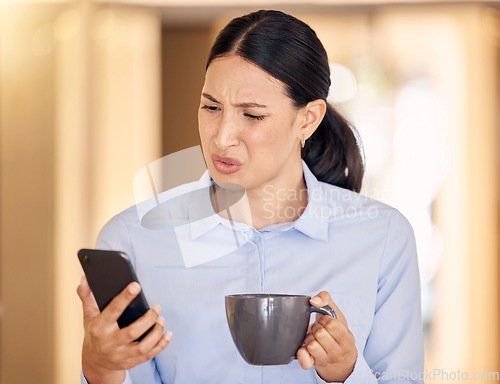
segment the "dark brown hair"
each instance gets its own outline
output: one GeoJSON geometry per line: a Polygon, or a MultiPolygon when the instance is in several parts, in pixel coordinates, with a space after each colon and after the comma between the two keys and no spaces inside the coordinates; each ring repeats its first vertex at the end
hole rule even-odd
{"type": "MultiPolygon", "coordinates": [[[[210,52],[206,67],[216,58],[233,53],[255,64],[285,85],[289,96],[297,107],[303,107],[313,100],[322,99],[326,101],[331,84],[330,71],[327,54],[316,34],[308,25],[294,17],[279,11],[262,10],[233,19],[219,34],[210,52]]],[[[364,167],[360,141],[356,131],[333,107],[327,103],[327,110],[323,120],[312,136],[307,141],[301,156],[318,180],[355,191],[360,192],[364,171],[364,167]]]]}

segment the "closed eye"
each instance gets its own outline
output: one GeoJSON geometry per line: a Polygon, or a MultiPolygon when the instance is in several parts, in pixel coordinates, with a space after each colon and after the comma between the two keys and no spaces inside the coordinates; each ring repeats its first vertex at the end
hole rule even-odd
{"type": "Polygon", "coordinates": [[[244,113],[244,117],[245,116],[251,119],[260,120],[264,120],[265,116],[263,115],[253,115],[248,113],[244,113]]]}
{"type": "Polygon", "coordinates": [[[204,105],[200,108],[203,109],[210,111],[216,111],[220,109],[219,107],[211,105],[204,105]]]}

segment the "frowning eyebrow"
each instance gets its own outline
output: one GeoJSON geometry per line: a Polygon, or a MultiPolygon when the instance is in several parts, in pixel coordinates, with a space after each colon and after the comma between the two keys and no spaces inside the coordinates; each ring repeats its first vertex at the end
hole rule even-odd
{"type": "MultiPolygon", "coordinates": [[[[238,103],[234,105],[235,107],[248,108],[267,108],[267,106],[265,105],[260,104],[252,102],[245,102],[241,103],[238,103]]],[[[221,104],[219,101],[209,94],[205,93],[202,93],[202,96],[211,101],[216,103],[221,104]]]]}

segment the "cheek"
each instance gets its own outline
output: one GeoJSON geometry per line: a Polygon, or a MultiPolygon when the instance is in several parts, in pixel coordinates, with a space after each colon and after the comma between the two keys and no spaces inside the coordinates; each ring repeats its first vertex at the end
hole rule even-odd
{"type": "Polygon", "coordinates": [[[241,140],[244,144],[249,155],[252,160],[262,165],[266,168],[283,156],[289,152],[287,141],[283,136],[284,133],[279,130],[276,126],[271,126],[264,129],[258,129],[253,132],[242,135],[241,140]]]}
{"type": "Polygon", "coordinates": [[[275,133],[271,127],[268,129],[262,129],[253,131],[242,135],[242,140],[249,146],[253,147],[253,149],[263,149],[269,147],[273,142],[276,143],[277,137],[275,137],[275,133]]]}
{"type": "Polygon", "coordinates": [[[213,133],[211,127],[210,120],[205,115],[200,113],[199,115],[198,113],[198,127],[200,138],[202,142],[203,143],[208,141],[213,135],[213,133]]]}
{"type": "Polygon", "coordinates": [[[283,148],[294,142],[293,128],[290,119],[279,119],[257,131],[253,132],[251,139],[253,143],[259,144],[259,147],[266,148],[266,150],[271,150],[268,148],[273,148],[273,151],[279,151],[279,148],[283,148]]]}

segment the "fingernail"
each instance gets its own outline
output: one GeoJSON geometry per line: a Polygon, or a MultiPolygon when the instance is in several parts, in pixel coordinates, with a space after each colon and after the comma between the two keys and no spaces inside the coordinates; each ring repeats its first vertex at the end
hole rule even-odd
{"type": "Polygon", "coordinates": [[[161,317],[159,317],[157,321],[158,324],[163,327],[165,324],[165,318],[161,317]]]}
{"type": "Polygon", "coordinates": [[[311,304],[316,305],[320,305],[322,301],[321,300],[319,297],[313,297],[310,301],[311,304]]]}
{"type": "Polygon", "coordinates": [[[172,332],[168,331],[170,332],[167,332],[164,336],[165,339],[168,343],[171,340],[172,336],[172,332]]]}
{"type": "Polygon", "coordinates": [[[137,294],[139,293],[141,288],[140,287],[139,283],[135,282],[134,282],[130,284],[129,288],[129,292],[132,294],[137,294]]]}
{"type": "Polygon", "coordinates": [[[159,315],[161,311],[161,306],[157,304],[153,306],[152,309],[159,315]]]}

